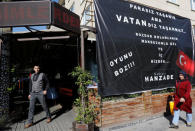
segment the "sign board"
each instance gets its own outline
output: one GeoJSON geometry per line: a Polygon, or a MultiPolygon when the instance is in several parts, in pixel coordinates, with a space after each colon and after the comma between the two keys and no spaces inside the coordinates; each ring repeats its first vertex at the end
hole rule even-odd
{"type": "Polygon", "coordinates": [[[74,13],[69,11],[68,9],[64,8],[58,4],[56,3],[52,3],[52,25],[59,27],[59,28],[63,28],[67,30],[71,30],[69,31],[73,30],[78,33],[80,33],[80,19],[78,15],[74,14],[74,13]]]}
{"type": "Polygon", "coordinates": [[[177,74],[179,70],[185,70],[192,78],[194,75],[194,60],[193,51],[194,51],[191,34],[191,24],[189,19],[165,12],[134,3],[120,0],[95,0],[95,19],[97,31],[97,45],[99,82],[98,87],[100,95],[104,96],[126,94],[135,92],[139,92],[147,90],[159,89],[174,86],[178,75],[177,74]]]}
{"type": "Polygon", "coordinates": [[[29,26],[48,25],[53,24],[58,27],[63,29],[77,33],[80,33],[80,20],[79,16],[70,11],[66,9],[60,5],[54,2],[48,1],[21,1],[19,2],[0,2],[0,27],[8,27],[25,26],[29,26]]]}

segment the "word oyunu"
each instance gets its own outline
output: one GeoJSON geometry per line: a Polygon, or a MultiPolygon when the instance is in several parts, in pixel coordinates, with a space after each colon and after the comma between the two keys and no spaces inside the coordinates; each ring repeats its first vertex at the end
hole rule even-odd
{"type": "Polygon", "coordinates": [[[120,63],[121,62],[125,61],[126,60],[133,56],[133,54],[131,50],[130,52],[129,52],[114,59],[109,62],[111,63],[109,63],[111,67],[112,67],[120,63]]]}

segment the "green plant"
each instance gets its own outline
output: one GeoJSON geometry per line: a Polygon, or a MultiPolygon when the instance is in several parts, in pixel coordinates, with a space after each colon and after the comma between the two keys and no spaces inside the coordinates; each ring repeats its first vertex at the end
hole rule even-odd
{"type": "Polygon", "coordinates": [[[125,99],[134,98],[138,97],[142,95],[142,93],[137,93],[133,94],[126,94],[115,96],[110,96],[104,97],[102,98],[102,102],[111,101],[124,100],[125,99]]]}
{"type": "Polygon", "coordinates": [[[9,71],[10,73],[11,78],[12,78],[10,82],[8,89],[7,87],[7,92],[10,93],[11,93],[16,89],[17,85],[17,84],[16,80],[13,80],[14,75],[15,77],[16,71],[16,65],[12,65],[9,71]]]}
{"type": "Polygon", "coordinates": [[[92,84],[92,78],[93,78],[91,74],[90,73],[86,71],[81,69],[81,67],[77,66],[79,67],[75,67],[73,71],[69,74],[74,78],[76,78],[76,80],[75,84],[79,86],[78,91],[79,96],[74,102],[75,108],[76,106],[75,110],[77,114],[75,120],[80,123],[84,123],[86,124],[94,122],[94,120],[96,116],[95,108],[95,104],[89,101],[88,96],[88,91],[87,86],[90,84],[92,84]]]}

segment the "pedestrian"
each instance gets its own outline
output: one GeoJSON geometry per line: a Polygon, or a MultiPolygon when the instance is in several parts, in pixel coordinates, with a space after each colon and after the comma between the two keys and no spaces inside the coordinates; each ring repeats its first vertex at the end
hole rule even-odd
{"type": "Polygon", "coordinates": [[[170,126],[170,128],[179,128],[178,123],[179,121],[180,111],[185,111],[186,113],[186,125],[187,127],[191,127],[192,121],[192,100],[190,96],[191,89],[192,87],[190,82],[187,77],[187,74],[185,72],[181,71],[179,74],[179,79],[176,83],[176,91],[174,95],[174,116],[172,122],[170,126]]]}
{"type": "Polygon", "coordinates": [[[34,68],[35,73],[32,74],[29,81],[29,95],[28,97],[30,101],[28,117],[28,122],[25,126],[25,128],[28,128],[33,125],[33,121],[34,111],[36,99],[38,99],[43,108],[46,113],[47,121],[47,123],[51,122],[51,117],[50,112],[46,104],[45,97],[47,93],[47,89],[49,88],[49,83],[48,79],[44,73],[40,73],[40,69],[39,65],[35,65],[34,68]]]}

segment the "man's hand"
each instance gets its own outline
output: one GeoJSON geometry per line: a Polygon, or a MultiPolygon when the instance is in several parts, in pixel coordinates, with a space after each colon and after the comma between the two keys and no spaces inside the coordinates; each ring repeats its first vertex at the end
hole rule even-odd
{"type": "Polygon", "coordinates": [[[44,89],[43,94],[46,95],[47,93],[46,89],[45,91],[44,89]]]}
{"type": "Polygon", "coordinates": [[[31,95],[28,95],[28,99],[30,100],[31,95]]]}
{"type": "Polygon", "coordinates": [[[184,98],[180,98],[180,102],[185,102],[185,99],[184,98]]]}

